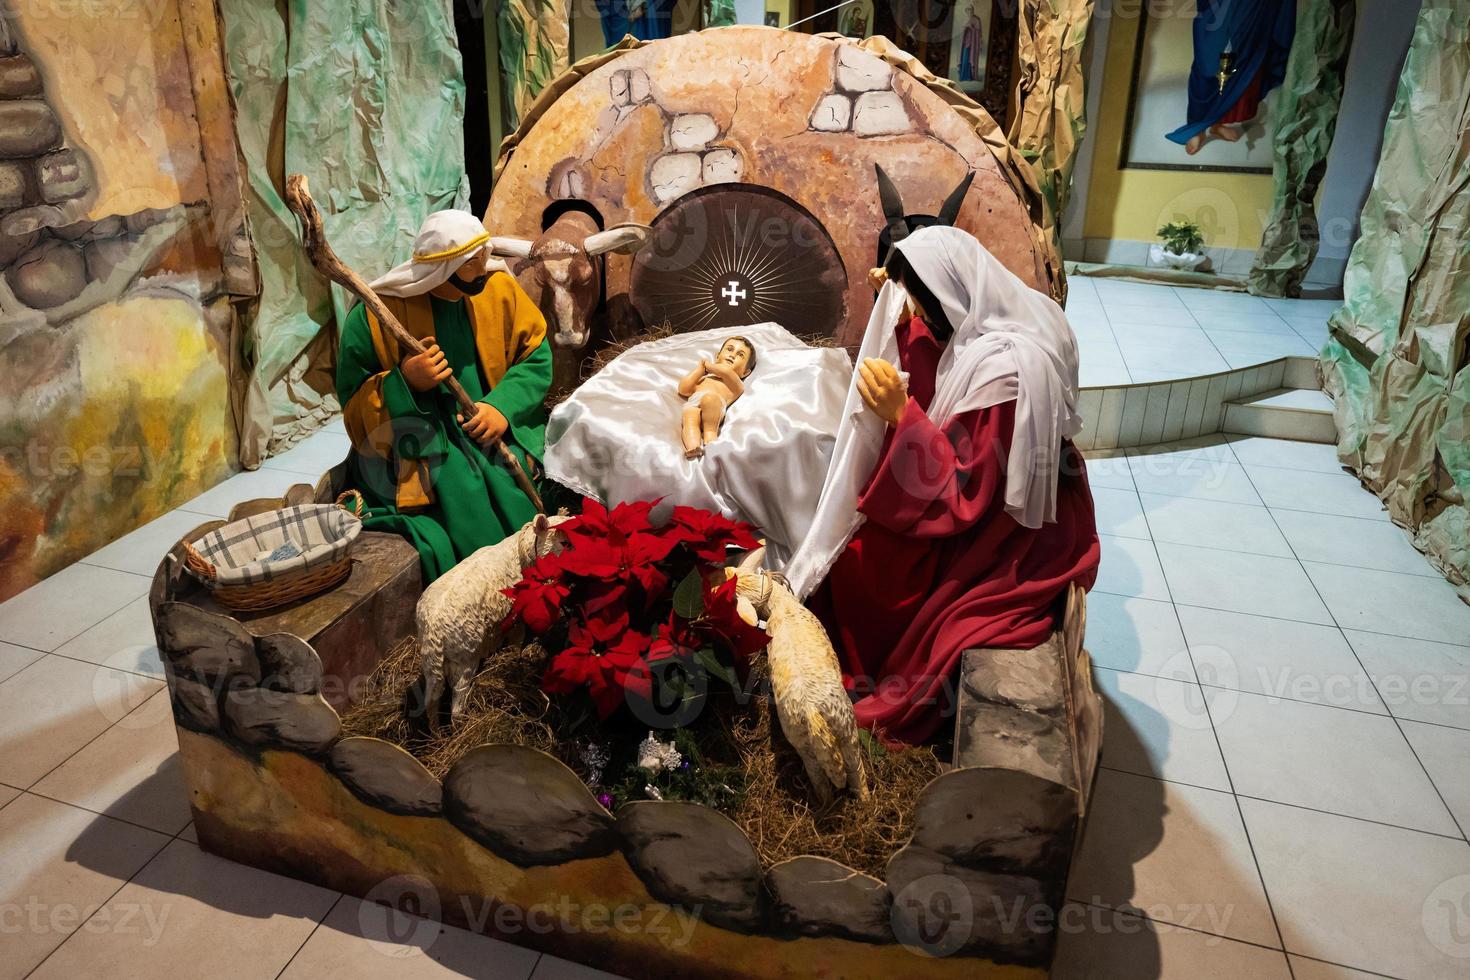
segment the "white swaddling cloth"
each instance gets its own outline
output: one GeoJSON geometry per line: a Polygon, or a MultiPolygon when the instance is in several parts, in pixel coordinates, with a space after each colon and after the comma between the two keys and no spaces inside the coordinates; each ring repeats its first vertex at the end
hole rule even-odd
{"type": "Polygon", "coordinates": [[[664,498],[666,502],[702,508],[753,524],[767,539],[768,561],[781,563],[807,535],[818,504],[854,368],[843,349],[810,347],[776,323],[680,334],[639,345],[621,354],[554,409],[547,424],[545,462],[549,478],[607,504],[664,498]],[[703,359],[712,359],[725,339],[736,335],[747,337],[756,350],[756,365],[740,397],[728,408],[718,437],[706,446],[704,459],[686,460],[679,433],[686,401],[677,391],[679,381],[703,359]]]}

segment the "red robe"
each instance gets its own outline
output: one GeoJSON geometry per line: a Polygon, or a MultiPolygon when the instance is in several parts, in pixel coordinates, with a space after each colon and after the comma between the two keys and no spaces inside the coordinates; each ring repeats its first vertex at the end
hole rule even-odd
{"type": "Polygon", "coordinates": [[[914,318],[897,331],[902,368],[910,372],[908,404],[900,425],[889,431],[882,457],[857,507],[866,519],[810,603],[826,626],[840,658],[859,722],[891,744],[924,742],[952,718],[958,665],[963,650],[979,647],[1026,649],[1042,644],[1053,630],[1058,601],[1072,581],[1091,589],[1101,554],[1082,456],[1065,443],[1055,522],[1033,530],[1020,525],[1004,509],[1006,457],[1014,425],[1015,401],[959,415],[941,430],[926,416],[943,347],[922,319],[914,318]]]}

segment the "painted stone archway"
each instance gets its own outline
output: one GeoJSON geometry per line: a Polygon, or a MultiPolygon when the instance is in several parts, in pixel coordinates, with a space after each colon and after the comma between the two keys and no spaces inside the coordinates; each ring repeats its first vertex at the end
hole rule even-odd
{"type": "MultiPolygon", "coordinates": [[[[970,170],[976,174],[955,224],[975,234],[1009,269],[1040,290],[1051,291],[1051,264],[1037,240],[1033,211],[1016,179],[1015,161],[1003,163],[962,112],[915,75],[844,39],[756,27],[714,29],[638,46],[603,60],[569,85],[553,87],[501,161],[486,223],[494,234],[534,236],[546,207],[554,200],[579,197],[595,207],[608,225],[626,220],[649,223],[689,195],[723,184],[759,185],[790,201],[819,224],[840,255],[841,283],[817,263],[810,269],[810,288],[839,288],[841,313],[830,332],[843,344],[855,347],[871,310],[872,292],[865,281],[884,222],[876,187],[875,163],[892,176],[910,213],[932,214],[970,170]]],[[[612,298],[627,296],[636,260],[621,258],[607,264],[607,293],[612,298]]],[[[618,333],[643,326],[636,280],[631,303],[612,303],[618,333]]],[[[715,228],[704,236],[711,244],[722,237],[715,228]]]]}

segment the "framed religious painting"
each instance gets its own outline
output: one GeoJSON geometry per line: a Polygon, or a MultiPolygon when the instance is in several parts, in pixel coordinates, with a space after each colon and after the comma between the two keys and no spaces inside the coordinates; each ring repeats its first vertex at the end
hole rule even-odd
{"type": "Polygon", "coordinates": [[[951,22],[950,63],[948,75],[962,90],[978,99],[984,90],[988,57],[987,45],[991,36],[990,26],[993,0],[959,0],[951,22]]]}
{"type": "Polygon", "coordinates": [[[1121,167],[1139,169],[1271,173],[1274,122],[1272,114],[1295,33],[1295,0],[1171,0],[1167,3],[1140,3],[1121,167]]]}
{"type": "Polygon", "coordinates": [[[873,31],[874,0],[853,0],[837,11],[837,32],[855,39],[863,39],[869,37],[873,31]]]}

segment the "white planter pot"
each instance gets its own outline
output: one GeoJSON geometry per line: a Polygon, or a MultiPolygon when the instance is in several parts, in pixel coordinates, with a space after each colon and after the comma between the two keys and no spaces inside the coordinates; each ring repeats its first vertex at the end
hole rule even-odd
{"type": "Polygon", "coordinates": [[[1208,261],[1208,256],[1202,252],[1173,253],[1160,244],[1154,244],[1150,250],[1151,263],[1155,265],[1163,265],[1176,269],[1188,271],[1193,271],[1198,269],[1208,261]]]}

